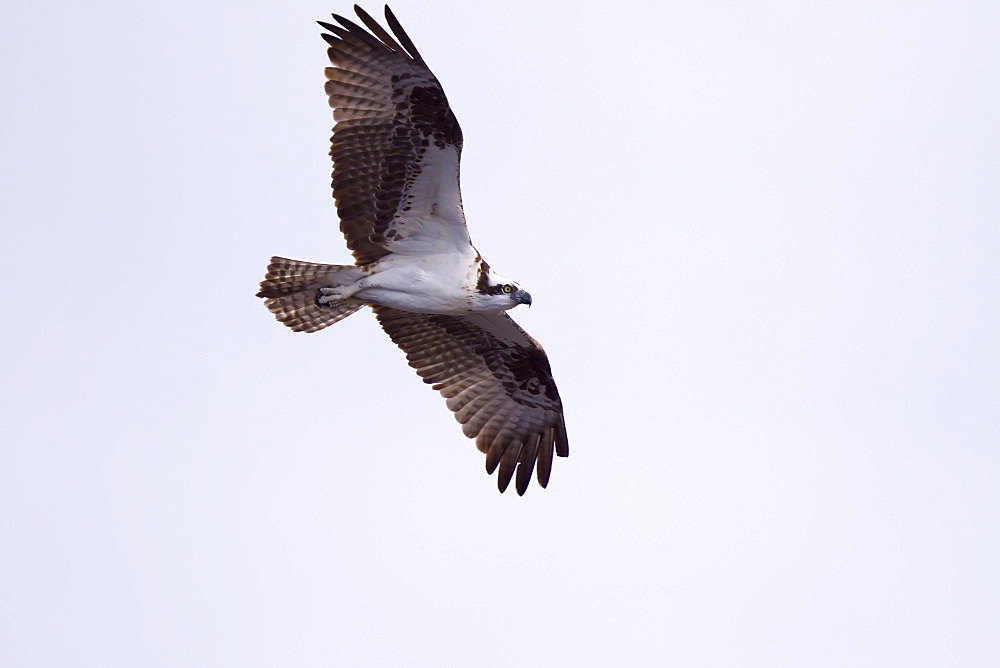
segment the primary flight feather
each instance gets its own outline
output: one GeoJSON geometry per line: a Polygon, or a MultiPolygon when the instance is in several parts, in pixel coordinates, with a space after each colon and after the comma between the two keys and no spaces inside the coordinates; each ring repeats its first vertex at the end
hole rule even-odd
{"type": "Polygon", "coordinates": [[[336,123],[331,140],[332,186],[341,228],[356,265],[329,265],[272,257],[258,294],[278,320],[295,331],[314,333],[368,306],[420,376],[442,394],[466,433],[486,455],[487,472],[498,471],[498,487],[502,493],[514,478],[518,494],[524,494],[534,470],[542,488],[549,482],[553,455],[568,456],[568,443],[561,401],[543,348],[505,313],[519,304],[531,304],[531,296],[519,284],[494,272],[473,245],[466,224],[458,181],[462,133],[442,88],[389,8],[384,11],[391,34],[357,5],[355,11],[366,29],[334,13],[338,25],[321,22],[332,67],[326,68],[326,90],[336,123]]]}

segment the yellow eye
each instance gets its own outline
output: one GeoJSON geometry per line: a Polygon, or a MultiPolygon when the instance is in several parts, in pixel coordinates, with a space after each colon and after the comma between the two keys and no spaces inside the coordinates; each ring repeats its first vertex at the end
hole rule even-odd
{"type": "Polygon", "coordinates": [[[514,288],[510,285],[504,285],[502,289],[504,293],[508,294],[512,292],[514,288]]]}

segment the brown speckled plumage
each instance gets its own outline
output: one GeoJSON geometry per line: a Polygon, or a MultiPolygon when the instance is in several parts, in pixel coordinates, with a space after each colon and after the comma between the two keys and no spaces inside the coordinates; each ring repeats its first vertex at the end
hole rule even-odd
{"type": "Polygon", "coordinates": [[[336,122],[331,140],[330,154],[334,161],[332,188],[346,241],[359,264],[370,263],[387,254],[386,241],[405,239],[405,233],[397,227],[394,217],[399,209],[406,210],[405,191],[421,170],[421,159],[429,143],[461,153],[462,133],[442,88],[388,9],[385,14],[397,39],[393,38],[363,10],[356,6],[357,14],[374,35],[342,16],[333,15],[341,25],[319,22],[330,33],[321,35],[329,43],[328,56],[334,66],[325,70],[327,81],[325,88],[336,122]]]}
{"type": "Polygon", "coordinates": [[[561,403],[546,356],[539,344],[526,333],[505,313],[462,316],[415,314],[378,306],[373,308],[382,327],[406,354],[409,363],[425,381],[444,396],[467,436],[476,439],[477,447],[487,455],[486,468],[491,475],[499,465],[498,486],[502,492],[507,488],[517,466],[516,489],[520,495],[526,491],[537,458],[537,479],[543,487],[547,485],[551,469],[553,450],[560,456],[568,456],[568,444],[561,403]]]}
{"type": "Polygon", "coordinates": [[[357,265],[328,265],[273,257],[258,294],[279,321],[296,331],[313,332],[331,325],[367,305],[422,379],[440,393],[466,433],[486,456],[487,472],[496,473],[501,493],[514,480],[517,494],[524,494],[534,471],[542,488],[548,484],[554,455],[568,457],[568,443],[562,405],[544,350],[504,312],[518,304],[531,304],[530,294],[495,274],[473,247],[466,228],[457,181],[463,134],[440,85],[388,7],[384,10],[391,34],[360,8],[354,8],[366,29],[335,13],[336,24],[321,22],[332,67],[327,68],[325,88],[335,121],[330,153],[334,162],[332,186],[341,228],[357,265]],[[404,279],[384,278],[412,268],[420,261],[420,270],[404,279]],[[389,295],[401,293],[413,301],[392,302],[389,295]],[[437,311],[428,305],[458,295],[437,311]]]}

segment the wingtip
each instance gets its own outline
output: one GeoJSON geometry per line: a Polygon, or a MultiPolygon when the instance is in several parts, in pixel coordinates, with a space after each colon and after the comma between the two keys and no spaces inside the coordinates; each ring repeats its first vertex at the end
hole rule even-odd
{"type": "Polygon", "coordinates": [[[371,18],[369,14],[358,4],[355,4],[353,7],[356,15],[364,21],[366,18],[369,19],[371,18]]]}
{"type": "Polygon", "coordinates": [[[533,467],[529,467],[529,465],[525,463],[519,463],[516,478],[516,491],[519,496],[523,496],[528,488],[532,477],[533,467]]]}
{"type": "Polygon", "coordinates": [[[497,483],[498,489],[501,494],[505,492],[511,482],[512,476],[504,476],[501,472],[498,476],[497,483]]]}
{"type": "Polygon", "coordinates": [[[556,433],[555,444],[556,455],[560,457],[569,457],[568,436],[564,419],[561,415],[556,433]]]}
{"type": "MultiPolygon", "coordinates": [[[[331,17],[336,21],[342,25],[344,25],[345,21],[350,24],[350,20],[336,13],[331,13],[331,17]]],[[[327,23],[324,25],[323,21],[319,23],[328,29],[332,29],[334,27],[333,24],[327,23]]]]}

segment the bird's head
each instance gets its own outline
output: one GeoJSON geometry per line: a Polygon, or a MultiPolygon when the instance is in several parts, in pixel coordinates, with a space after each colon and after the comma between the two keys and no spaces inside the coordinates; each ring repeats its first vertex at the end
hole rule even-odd
{"type": "Polygon", "coordinates": [[[476,287],[476,306],[483,310],[506,311],[520,304],[531,305],[532,301],[531,295],[516,282],[501,276],[488,267],[480,273],[479,280],[476,287]]]}

